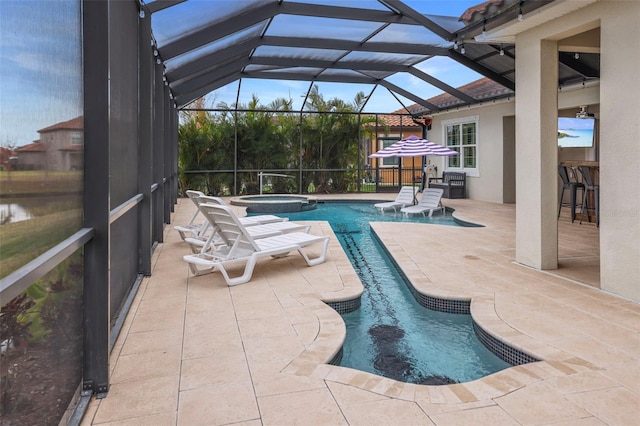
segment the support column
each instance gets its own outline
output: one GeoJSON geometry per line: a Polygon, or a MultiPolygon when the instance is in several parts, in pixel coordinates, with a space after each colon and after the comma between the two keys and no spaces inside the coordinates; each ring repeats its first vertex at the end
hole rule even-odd
{"type": "Polygon", "coordinates": [[[110,288],[110,203],[110,128],[109,51],[110,41],[109,12],[110,4],[106,1],[83,1],[83,14],[84,98],[84,227],[94,229],[94,238],[84,247],[84,282],[83,293],[84,327],[83,378],[82,390],[84,395],[96,394],[100,397],[105,397],[109,387],[110,288]]]}
{"type": "Polygon", "coordinates": [[[153,248],[152,210],[152,194],[151,187],[153,183],[153,152],[152,148],[153,140],[153,95],[154,81],[153,76],[155,64],[151,42],[151,17],[149,12],[145,11],[144,16],[140,17],[139,30],[139,71],[140,75],[139,82],[139,129],[138,160],[139,164],[138,177],[138,192],[144,195],[139,207],[140,253],[139,272],[146,276],[151,276],[151,260],[153,248]]]}
{"type": "Polygon", "coordinates": [[[609,2],[601,21],[601,62],[599,142],[600,162],[600,252],[601,288],[640,303],[640,226],[640,188],[638,175],[640,168],[640,126],[637,121],[640,116],[640,104],[638,100],[637,71],[640,67],[640,50],[637,42],[640,38],[640,29],[637,24],[640,17],[640,2],[609,2]]]}
{"type": "Polygon", "coordinates": [[[164,205],[165,189],[164,180],[165,176],[164,171],[164,146],[165,128],[164,124],[165,112],[164,95],[163,68],[162,64],[156,64],[154,74],[153,105],[154,109],[153,114],[153,144],[152,148],[153,164],[153,179],[155,187],[152,209],[153,213],[153,228],[154,240],[160,243],[164,242],[164,205]]]}
{"type": "Polygon", "coordinates": [[[516,44],[516,55],[518,59],[516,66],[517,96],[516,101],[516,180],[517,184],[516,203],[516,262],[539,269],[557,269],[558,244],[557,205],[558,201],[557,178],[557,111],[558,57],[556,41],[543,40],[526,34],[518,36],[516,44]]]}

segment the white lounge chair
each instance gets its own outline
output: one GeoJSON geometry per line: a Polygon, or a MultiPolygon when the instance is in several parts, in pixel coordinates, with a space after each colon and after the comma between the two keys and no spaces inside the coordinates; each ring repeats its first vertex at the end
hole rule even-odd
{"type": "MultiPolygon", "coordinates": [[[[301,232],[308,233],[312,226],[289,221],[272,222],[263,224],[250,222],[250,227],[243,223],[242,218],[237,217],[231,209],[230,210],[238,220],[246,229],[248,233],[252,238],[257,239],[294,232],[301,232]]],[[[218,233],[219,229],[213,224],[208,221],[209,225],[206,238],[198,237],[188,237],[184,240],[189,244],[193,253],[200,253],[215,250],[215,246],[225,242],[218,233]]],[[[201,203],[198,208],[206,219],[209,214],[211,205],[219,205],[221,204],[201,203]]]]}
{"type": "Polygon", "coordinates": [[[309,266],[314,266],[325,261],[330,237],[312,235],[301,231],[259,239],[255,239],[247,232],[247,228],[241,224],[237,217],[229,207],[220,205],[207,205],[207,218],[225,243],[205,253],[187,255],[182,258],[188,262],[191,270],[196,276],[211,272],[216,269],[220,271],[229,286],[245,283],[251,280],[253,271],[258,260],[264,256],[282,257],[295,250],[299,252],[309,266]],[[227,265],[245,263],[242,276],[230,277],[227,270],[227,265]],[[320,254],[313,258],[309,257],[305,249],[308,245],[322,243],[320,254]]]}
{"type": "Polygon", "coordinates": [[[385,202],[374,204],[375,208],[382,212],[389,210],[393,210],[395,212],[404,207],[413,205],[415,198],[415,191],[414,187],[410,186],[403,186],[398,193],[395,200],[391,202],[385,202]]]}
{"type": "MultiPolygon", "coordinates": [[[[239,217],[240,222],[245,226],[250,226],[281,222],[287,221],[290,219],[274,215],[265,215],[258,215],[247,217],[239,217]]],[[[220,204],[221,205],[228,206],[226,202],[222,198],[211,196],[202,195],[198,199],[198,203],[220,204]]]]}
{"type": "Polygon", "coordinates": [[[400,211],[405,214],[421,214],[426,215],[427,211],[430,218],[435,210],[444,212],[444,207],[441,203],[441,199],[443,194],[443,189],[439,188],[425,188],[418,204],[402,208],[400,211]]]}
{"type": "MultiPolygon", "coordinates": [[[[203,232],[207,225],[207,221],[202,218],[200,222],[197,222],[197,219],[200,213],[197,208],[194,213],[188,222],[184,225],[180,225],[173,227],[180,235],[181,239],[185,240],[188,236],[195,237],[199,235],[203,232]]],[[[198,204],[197,199],[204,195],[201,191],[187,190],[185,193],[192,202],[197,206],[198,204]]]]}
{"type": "MultiPolygon", "coordinates": [[[[197,220],[201,213],[197,208],[187,224],[175,226],[174,229],[179,232],[181,239],[194,238],[205,240],[208,238],[207,232],[209,228],[209,222],[203,218],[198,222],[197,220]]],[[[273,215],[257,215],[255,216],[240,218],[241,222],[246,226],[260,225],[270,223],[287,221],[289,219],[273,215]]],[[[187,190],[186,194],[193,203],[198,207],[200,203],[206,202],[226,205],[225,201],[218,197],[204,195],[201,191],[187,190]]]]}

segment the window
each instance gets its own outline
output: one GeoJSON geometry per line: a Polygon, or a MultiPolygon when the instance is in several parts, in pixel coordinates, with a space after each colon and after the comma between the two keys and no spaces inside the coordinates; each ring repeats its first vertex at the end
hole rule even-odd
{"type": "Polygon", "coordinates": [[[71,136],[71,144],[74,145],[83,145],[83,134],[81,133],[72,133],[71,136]]]}
{"type": "Polygon", "coordinates": [[[454,169],[459,169],[465,171],[477,172],[478,165],[477,162],[477,138],[478,116],[468,117],[452,120],[443,121],[443,128],[445,133],[444,138],[446,142],[446,146],[460,153],[460,156],[452,156],[447,158],[447,168],[454,169]]]}
{"type": "MultiPolygon", "coordinates": [[[[381,145],[380,149],[383,149],[399,141],[400,137],[389,136],[380,138],[379,139],[381,145]]],[[[388,157],[386,158],[381,158],[380,166],[385,167],[391,167],[399,165],[399,157],[388,157]]]]}

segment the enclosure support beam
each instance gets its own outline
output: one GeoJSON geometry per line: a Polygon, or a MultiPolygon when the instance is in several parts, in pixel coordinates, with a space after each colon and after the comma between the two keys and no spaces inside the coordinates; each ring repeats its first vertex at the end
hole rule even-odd
{"type": "Polygon", "coordinates": [[[110,124],[109,59],[110,31],[109,24],[109,13],[110,3],[103,1],[83,1],[83,15],[84,97],[84,180],[84,227],[94,229],[94,238],[87,243],[84,252],[84,280],[83,303],[84,319],[83,394],[96,394],[100,397],[106,396],[109,385],[110,290],[109,249],[110,180],[109,178],[110,124]]]}
{"type": "Polygon", "coordinates": [[[165,195],[164,174],[164,154],[163,150],[164,144],[164,107],[165,109],[164,98],[163,65],[155,63],[153,75],[154,82],[153,97],[154,114],[153,121],[153,177],[155,190],[153,194],[153,225],[154,241],[160,242],[164,242],[164,199],[165,195]]]}
{"type": "Polygon", "coordinates": [[[139,272],[146,276],[151,276],[151,261],[153,241],[152,210],[153,156],[152,144],[153,138],[153,88],[154,60],[151,42],[151,13],[140,19],[139,32],[139,71],[140,75],[139,98],[139,146],[138,191],[144,196],[139,206],[138,220],[140,232],[140,249],[139,272]]]}

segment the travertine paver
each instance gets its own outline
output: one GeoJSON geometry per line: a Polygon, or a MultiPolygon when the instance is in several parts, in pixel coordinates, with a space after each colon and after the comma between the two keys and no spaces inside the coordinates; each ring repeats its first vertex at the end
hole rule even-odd
{"type": "MultiPolygon", "coordinates": [[[[153,276],[144,278],[111,356],[111,387],[107,398],[91,402],[82,424],[157,425],[210,425],[223,424],[268,425],[308,424],[425,425],[632,425],[640,418],[640,305],[598,291],[599,257],[598,229],[592,224],[572,224],[565,216],[559,220],[559,270],[542,272],[514,264],[515,207],[463,200],[445,200],[461,219],[484,224],[484,228],[455,228],[442,226],[379,222],[371,225],[417,289],[433,296],[472,300],[471,311],[476,323],[500,340],[545,360],[511,368],[472,382],[440,387],[405,384],[351,369],[324,364],[338,352],[346,333],[341,317],[323,302],[355,298],[362,290],[359,280],[327,223],[313,222],[312,233],[332,236],[327,263],[308,268],[296,253],[282,259],[262,259],[250,283],[228,288],[217,272],[194,278],[181,258],[189,250],[170,225],[165,229],[165,242],[155,250],[153,276]]],[[[194,204],[180,199],[173,215],[174,225],[188,221],[194,204]]]]}

